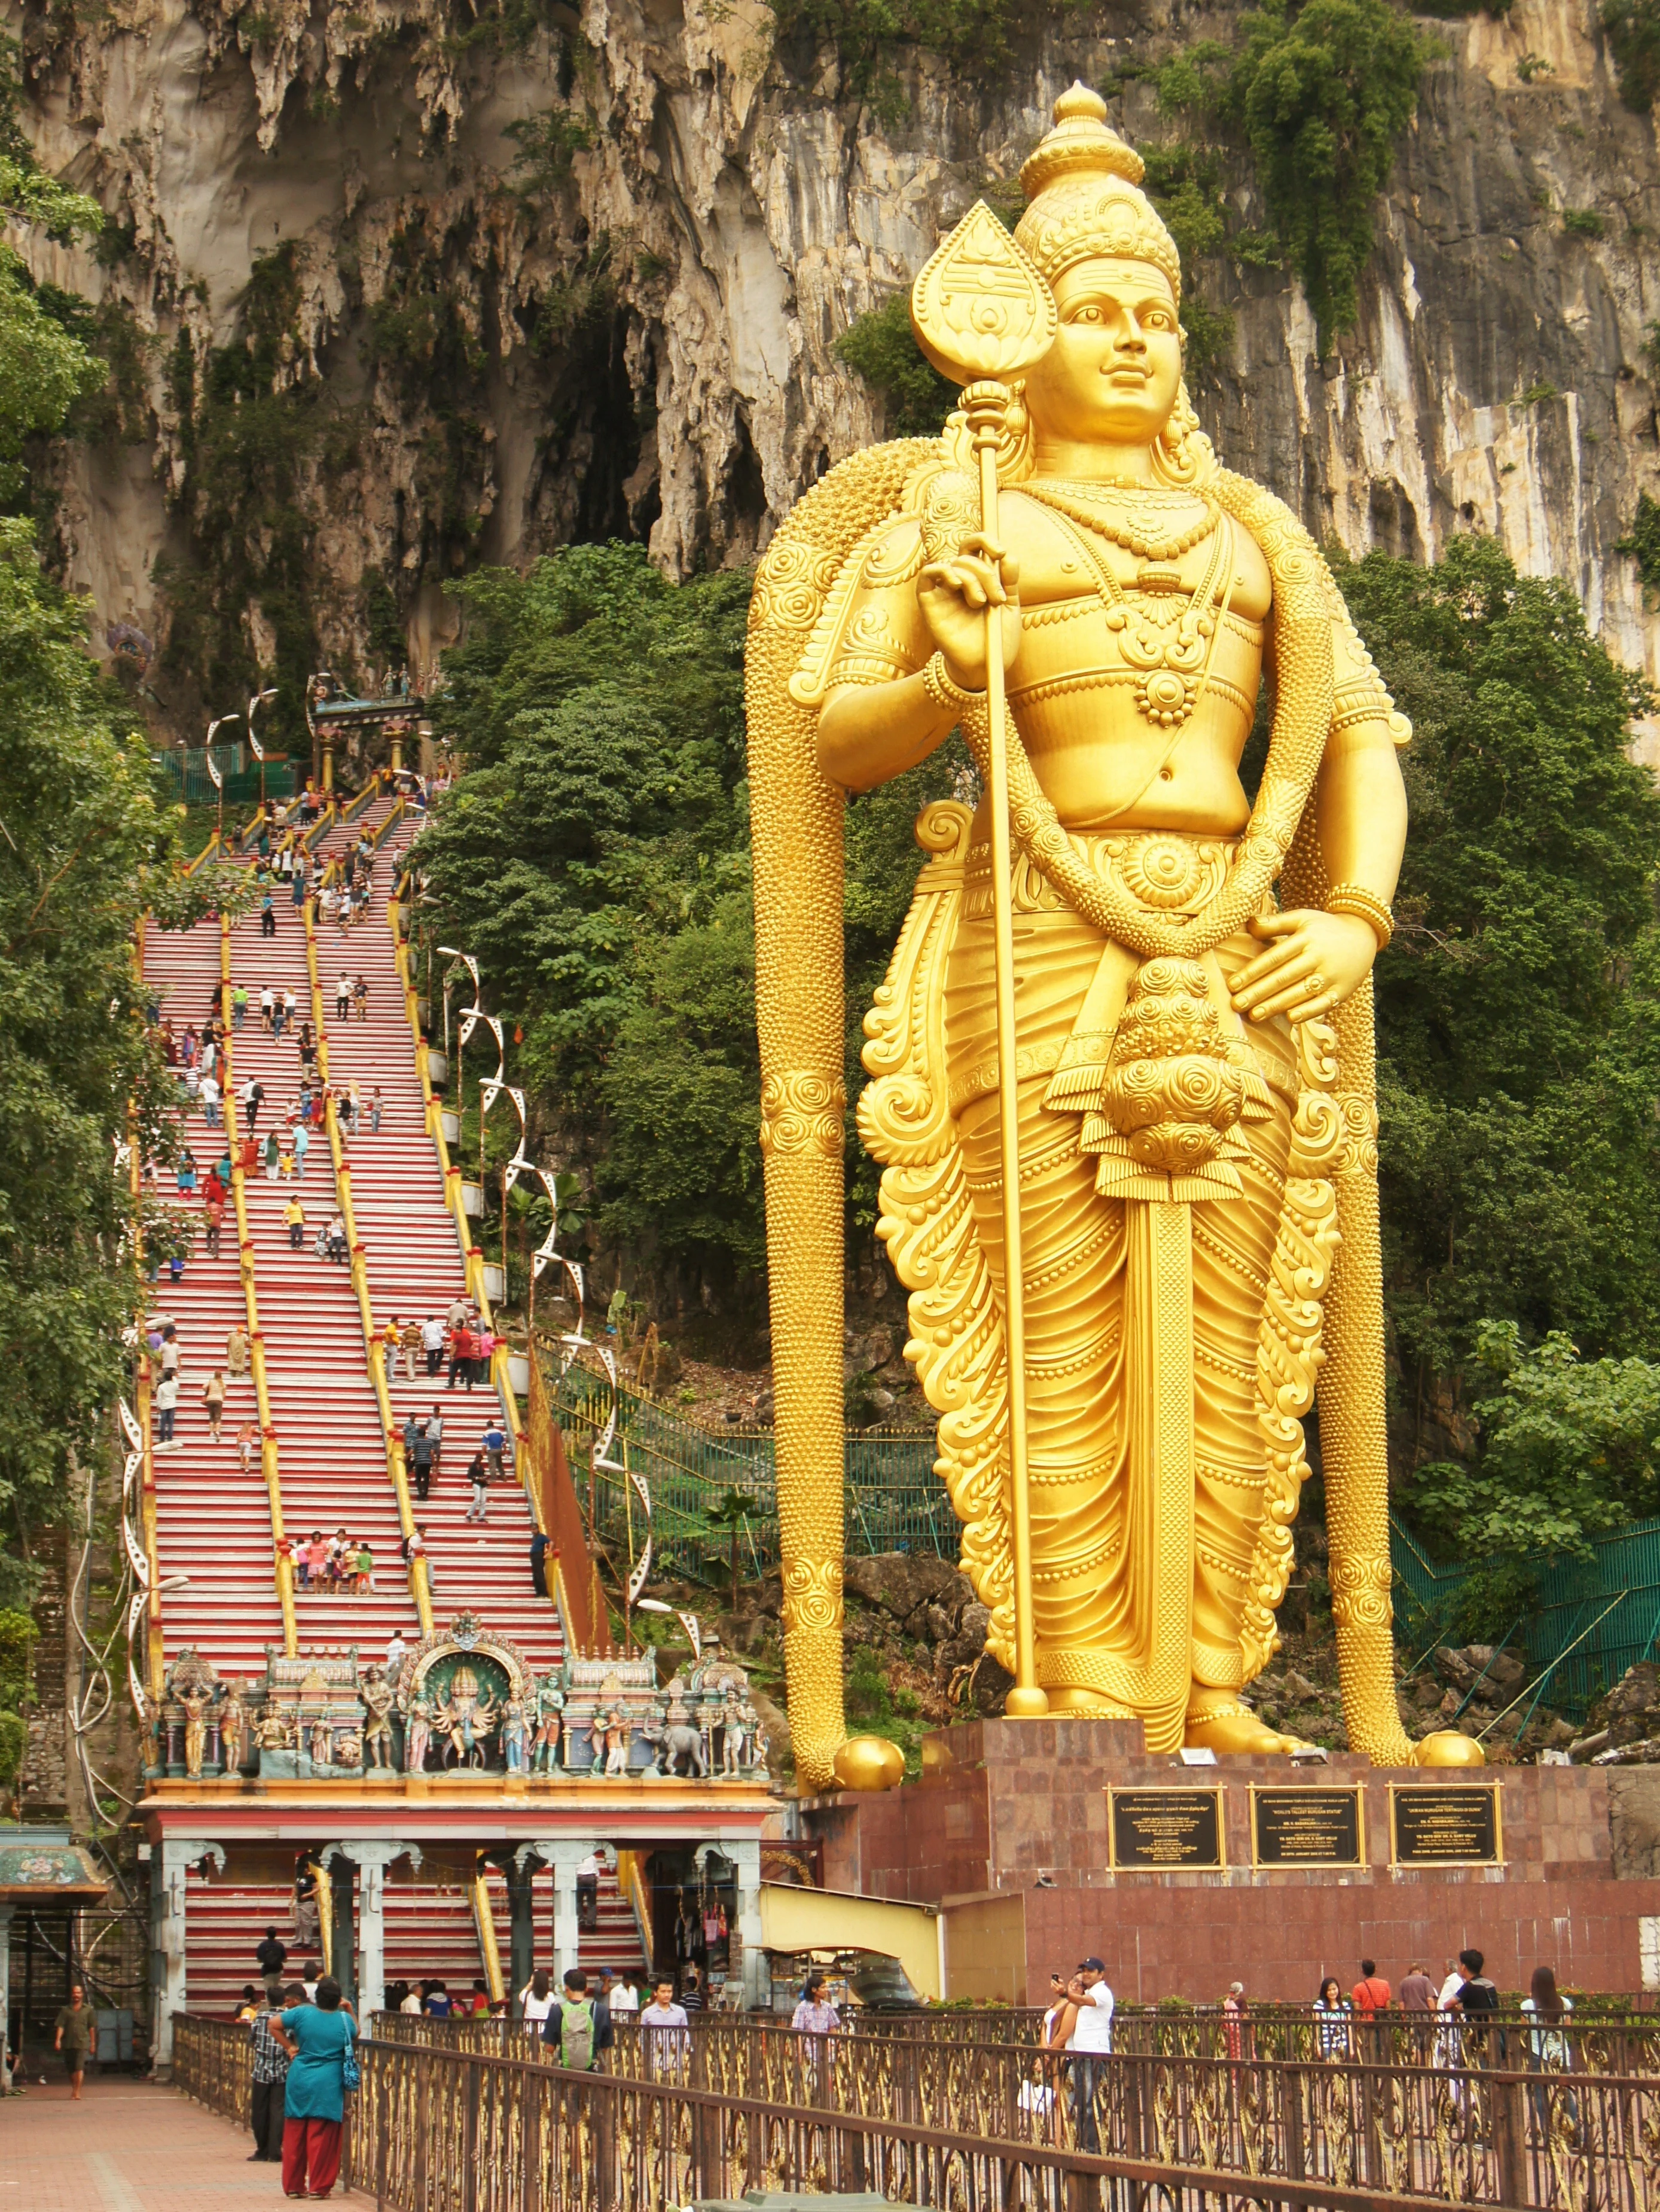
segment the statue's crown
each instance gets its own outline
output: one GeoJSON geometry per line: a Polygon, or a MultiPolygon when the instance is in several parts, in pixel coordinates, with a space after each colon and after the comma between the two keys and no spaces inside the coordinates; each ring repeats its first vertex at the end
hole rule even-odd
{"type": "Polygon", "coordinates": [[[1017,239],[1051,285],[1066,269],[1085,258],[1104,256],[1144,260],[1160,269],[1179,297],[1181,265],[1175,242],[1140,187],[1146,167],[1140,155],[1106,122],[1106,103],[1087,86],[1077,82],[1055,102],[1055,125],[1021,167],[1020,180],[1029,204],[1016,230],[1017,239]]]}

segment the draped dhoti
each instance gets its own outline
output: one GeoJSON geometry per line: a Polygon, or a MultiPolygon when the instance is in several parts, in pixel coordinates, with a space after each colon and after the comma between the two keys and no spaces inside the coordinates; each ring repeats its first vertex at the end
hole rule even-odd
{"type": "MultiPolygon", "coordinates": [[[[1201,1185],[1176,1178],[1164,1198],[1113,1195],[1112,1189],[1156,1187],[1102,1157],[1099,1076],[1125,988],[1137,965],[1067,907],[1023,860],[1015,865],[1013,927],[1034,1624],[1040,1682],[1145,1717],[1151,1743],[1177,1744],[1192,1682],[1225,1692],[1243,1680],[1240,1628],[1263,1510],[1268,1457],[1258,1417],[1257,1347],[1286,1185],[1298,1075],[1290,1031],[1281,1020],[1245,1028],[1226,1006],[1225,978],[1262,949],[1242,933],[1202,963],[1231,1049],[1259,1075],[1255,1115],[1231,1133],[1232,1192],[1194,1196],[1201,1185]],[[1085,1075],[1061,1104],[1068,1060],[1085,1075]]],[[[1005,1267],[989,865],[982,848],[972,854],[946,981],[945,1029],[951,1103],[980,1243],[1000,1309],[1005,1267]]],[[[1074,837],[1096,865],[1120,869],[1153,840],[1074,837]]],[[[1226,846],[1161,836],[1158,847],[1207,854],[1225,866],[1226,846]]],[[[1169,913],[1172,901],[1155,881],[1149,902],[1169,913]]]]}

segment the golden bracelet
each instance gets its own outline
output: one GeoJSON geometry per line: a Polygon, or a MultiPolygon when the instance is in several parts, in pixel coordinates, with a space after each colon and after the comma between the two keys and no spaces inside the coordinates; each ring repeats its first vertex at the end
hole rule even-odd
{"type": "Polygon", "coordinates": [[[1394,920],[1389,903],[1361,885],[1341,883],[1331,889],[1325,902],[1325,910],[1329,913],[1351,915],[1366,921],[1376,936],[1379,952],[1389,945],[1394,933],[1394,920]]]}
{"type": "Polygon", "coordinates": [[[970,690],[957,684],[949,673],[943,652],[936,651],[921,671],[925,690],[936,707],[956,714],[984,704],[985,691],[970,690]]]}

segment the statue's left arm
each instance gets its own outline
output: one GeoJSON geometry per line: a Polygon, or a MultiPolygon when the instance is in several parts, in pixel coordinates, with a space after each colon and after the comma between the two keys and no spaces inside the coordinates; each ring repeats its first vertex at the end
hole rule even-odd
{"type": "Polygon", "coordinates": [[[1283,1013],[1294,1023],[1329,1015],[1363,984],[1389,930],[1389,912],[1405,846],[1408,814],[1397,751],[1410,730],[1393,706],[1347,615],[1334,620],[1335,708],[1314,793],[1320,854],[1335,910],[1294,907],[1249,925],[1266,950],[1231,978],[1236,1008],[1256,1021],[1283,1013]]]}

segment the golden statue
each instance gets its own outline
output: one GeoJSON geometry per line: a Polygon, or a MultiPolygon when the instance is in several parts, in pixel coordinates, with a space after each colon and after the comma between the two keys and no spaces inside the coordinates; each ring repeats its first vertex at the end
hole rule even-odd
{"type": "Polygon", "coordinates": [[[879,1233],[910,1296],[910,1358],[939,1420],[938,1466],[964,1527],[962,1564],[992,1613],[989,1646],[1016,1678],[1007,1711],[1140,1717],[1153,1750],[1291,1751],[1240,1698],[1274,1650],[1317,1371],[1339,1661],[1351,1745],[1383,1763],[1472,1757],[1463,1738],[1408,1744],[1393,1692],[1371,964],[1387,942],[1408,816],[1396,750],[1408,739],[1315,544],[1280,501],[1219,466],[1182,385],[1178,255],[1098,97],[1074,85],[1021,173],[1028,205],[1012,240],[983,205],[971,211],[916,280],[912,319],[925,352],[967,388],[942,438],[884,444],[833,469],[782,525],[757,574],[747,661],[763,1106],[789,1710],[803,1781],[892,1779],[846,1735],[842,1701],[842,800],[922,761],[959,726],[980,766],[982,799],[927,808],[916,834],[931,856],[866,1029],[860,1133],[884,1168],[879,1233]],[[1237,775],[1266,667],[1275,705],[1268,758],[1254,805],[1237,775]]]}

